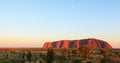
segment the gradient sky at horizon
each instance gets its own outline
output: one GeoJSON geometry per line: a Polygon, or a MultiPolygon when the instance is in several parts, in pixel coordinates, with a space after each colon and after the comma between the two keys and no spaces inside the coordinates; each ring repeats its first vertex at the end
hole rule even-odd
{"type": "Polygon", "coordinates": [[[72,40],[77,39],[91,38],[95,38],[107,41],[108,42],[114,47],[116,48],[120,48],[120,4],[120,0],[1,0],[0,3],[0,47],[38,47],[42,46],[43,43],[47,41],[54,41],[64,39],[68,39],[72,40]]]}

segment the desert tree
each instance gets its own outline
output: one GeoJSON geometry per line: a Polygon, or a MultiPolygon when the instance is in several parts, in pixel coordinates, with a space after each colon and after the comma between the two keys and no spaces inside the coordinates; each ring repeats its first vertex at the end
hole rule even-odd
{"type": "Polygon", "coordinates": [[[29,50],[26,55],[26,57],[29,62],[30,63],[32,55],[32,54],[29,50]]]}
{"type": "Polygon", "coordinates": [[[107,56],[107,49],[100,49],[100,53],[105,57],[107,56]]]}
{"type": "Polygon", "coordinates": [[[25,54],[26,53],[22,52],[21,57],[22,63],[26,62],[25,61],[25,54]]]}
{"type": "Polygon", "coordinates": [[[68,53],[66,52],[68,52],[66,48],[62,48],[61,52],[63,56],[64,55],[68,53]]]}
{"type": "Polygon", "coordinates": [[[54,59],[54,52],[52,47],[49,47],[47,51],[46,62],[47,63],[52,63],[54,59]]]}
{"type": "Polygon", "coordinates": [[[80,52],[80,55],[81,53],[84,57],[84,61],[85,60],[89,59],[89,54],[92,49],[91,47],[87,45],[84,45],[79,48],[80,52]]]}

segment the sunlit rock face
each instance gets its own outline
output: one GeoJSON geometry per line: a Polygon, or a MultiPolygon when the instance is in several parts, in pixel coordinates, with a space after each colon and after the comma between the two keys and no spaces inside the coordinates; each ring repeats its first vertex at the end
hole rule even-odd
{"type": "Polygon", "coordinates": [[[90,47],[95,49],[100,48],[106,48],[110,49],[113,47],[105,41],[97,39],[91,38],[87,39],[75,40],[62,40],[51,42],[45,42],[43,46],[43,48],[53,47],[54,48],[78,48],[82,46],[87,45],[90,47]]]}
{"type": "Polygon", "coordinates": [[[44,48],[52,47],[52,43],[51,42],[48,42],[44,43],[43,49],[44,48]]]}

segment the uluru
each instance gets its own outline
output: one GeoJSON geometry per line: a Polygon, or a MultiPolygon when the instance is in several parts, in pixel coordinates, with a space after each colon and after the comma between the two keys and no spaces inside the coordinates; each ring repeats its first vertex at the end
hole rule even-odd
{"type": "Polygon", "coordinates": [[[45,42],[43,46],[43,48],[53,47],[54,48],[79,48],[85,45],[89,45],[88,46],[95,49],[100,48],[106,48],[111,49],[112,47],[108,42],[101,40],[93,38],[90,38],[88,39],[74,40],[62,40],[50,42],[45,42]]]}

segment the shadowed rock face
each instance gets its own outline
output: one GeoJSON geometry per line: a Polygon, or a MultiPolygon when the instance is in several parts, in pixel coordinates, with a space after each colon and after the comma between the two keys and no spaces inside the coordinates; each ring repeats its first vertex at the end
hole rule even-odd
{"type": "Polygon", "coordinates": [[[91,38],[89,39],[75,40],[63,40],[51,42],[48,42],[44,43],[43,49],[44,48],[52,47],[55,48],[78,48],[82,46],[87,45],[92,48],[96,49],[97,48],[109,48],[109,49],[113,47],[106,42],[101,40],[91,38]]]}

